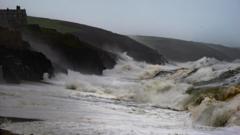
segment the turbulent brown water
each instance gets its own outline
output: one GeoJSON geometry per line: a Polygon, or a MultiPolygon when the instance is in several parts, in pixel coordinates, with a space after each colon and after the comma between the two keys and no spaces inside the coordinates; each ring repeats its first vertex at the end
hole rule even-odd
{"type": "Polygon", "coordinates": [[[45,79],[46,84],[40,83],[32,83],[28,82],[18,85],[0,84],[0,116],[7,117],[11,117],[37,119],[42,121],[12,122],[8,120],[3,122],[0,127],[20,134],[48,135],[83,134],[160,134],[181,134],[206,135],[210,134],[223,135],[236,135],[240,133],[240,94],[239,96],[240,70],[238,74],[239,61],[231,62],[223,62],[208,58],[203,58],[194,62],[167,64],[169,65],[152,65],[145,63],[135,61],[123,53],[122,58],[114,68],[110,70],[105,70],[103,76],[87,75],[72,71],[68,71],[68,75],[59,74],[54,78],[50,80],[45,79]]]}

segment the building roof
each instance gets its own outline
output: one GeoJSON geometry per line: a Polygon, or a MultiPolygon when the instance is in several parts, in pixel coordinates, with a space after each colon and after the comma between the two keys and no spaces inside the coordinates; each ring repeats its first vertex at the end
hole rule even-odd
{"type": "Polygon", "coordinates": [[[25,9],[21,9],[20,6],[17,6],[16,9],[7,9],[9,8],[5,9],[0,9],[0,13],[4,14],[5,13],[16,13],[21,12],[22,13],[26,13],[26,10],[25,9]]]}

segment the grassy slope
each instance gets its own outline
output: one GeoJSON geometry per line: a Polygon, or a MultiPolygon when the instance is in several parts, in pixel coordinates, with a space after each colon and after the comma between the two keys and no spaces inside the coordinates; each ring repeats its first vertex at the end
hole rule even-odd
{"type": "Polygon", "coordinates": [[[53,19],[37,17],[28,16],[27,21],[28,19],[28,24],[37,24],[41,26],[42,27],[53,29],[55,29],[60,32],[65,33],[73,33],[83,31],[85,32],[89,30],[89,31],[93,32],[97,31],[109,33],[113,33],[112,32],[99,28],[86,25],[82,24],[75,23],[66,21],[53,19]]]}
{"type": "Polygon", "coordinates": [[[27,19],[29,24],[38,24],[42,27],[48,28],[55,29],[60,32],[65,33],[69,33],[79,31],[79,29],[73,26],[68,26],[61,22],[61,21],[49,19],[44,18],[32,17],[28,17],[27,19]]]}
{"type": "Polygon", "coordinates": [[[142,36],[132,36],[131,38],[136,40],[152,48],[156,49],[162,54],[168,58],[168,59],[176,61],[184,61],[195,60],[199,59],[204,56],[218,58],[216,59],[223,60],[230,60],[230,61],[240,57],[240,50],[235,48],[227,47],[220,45],[196,42],[180,40],[176,39],[158,37],[142,36]]]}
{"type": "Polygon", "coordinates": [[[133,57],[135,59],[140,61],[144,61],[155,64],[161,64],[167,61],[157,52],[157,51],[146,46],[124,35],[117,34],[106,30],[89,26],[86,25],[69,22],[57,20],[48,19],[44,18],[32,17],[28,17],[28,23],[31,24],[37,24],[41,26],[42,27],[48,28],[55,29],[60,32],[65,33],[71,33],[78,37],[80,40],[85,42],[95,47],[102,49],[106,51],[110,51],[116,53],[123,52],[127,52],[129,56],[133,57]]]}

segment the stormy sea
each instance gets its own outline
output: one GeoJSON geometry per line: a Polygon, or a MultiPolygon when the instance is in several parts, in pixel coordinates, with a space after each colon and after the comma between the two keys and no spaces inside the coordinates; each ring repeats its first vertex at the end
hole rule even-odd
{"type": "Polygon", "coordinates": [[[74,135],[79,134],[83,135],[87,134],[130,135],[187,135],[191,134],[196,135],[238,135],[240,131],[240,61],[238,60],[231,62],[220,61],[213,58],[204,57],[196,61],[182,62],[170,62],[164,65],[157,65],[136,61],[125,53],[121,55],[113,69],[107,69],[103,71],[103,75],[94,75],[84,74],[71,70],[67,70],[68,74],[58,73],[52,78],[48,79],[46,73],[43,82],[26,82],[19,84],[11,84],[1,83],[0,88],[0,116],[5,116],[0,120],[1,125],[0,128],[17,134],[52,135],[74,135]]]}

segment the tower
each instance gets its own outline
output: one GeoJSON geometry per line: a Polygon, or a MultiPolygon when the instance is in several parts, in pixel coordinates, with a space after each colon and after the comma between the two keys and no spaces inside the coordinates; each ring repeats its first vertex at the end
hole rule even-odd
{"type": "Polygon", "coordinates": [[[26,11],[25,9],[21,9],[21,7],[20,6],[16,6],[16,9],[1,9],[0,12],[0,26],[5,27],[14,28],[18,28],[23,26],[27,24],[27,16],[26,11]]]}

